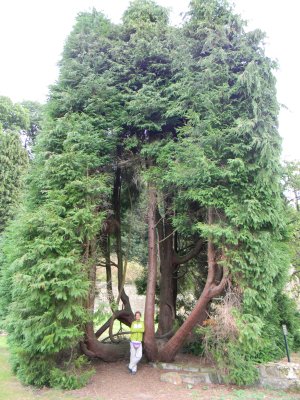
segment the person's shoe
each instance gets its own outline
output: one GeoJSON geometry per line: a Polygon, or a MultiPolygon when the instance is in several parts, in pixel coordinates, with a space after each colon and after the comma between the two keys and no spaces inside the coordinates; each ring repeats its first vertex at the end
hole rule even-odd
{"type": "Polygon", "coordinates": [[[127,368],[130,374],[134,373],[133,372],[129,367],[129,365],[127,368]]]}
{"type": "Polygon", "coordinates": [[[131,374],[134,375],[136,374],[136,371],[131,371],[131,374]]]}

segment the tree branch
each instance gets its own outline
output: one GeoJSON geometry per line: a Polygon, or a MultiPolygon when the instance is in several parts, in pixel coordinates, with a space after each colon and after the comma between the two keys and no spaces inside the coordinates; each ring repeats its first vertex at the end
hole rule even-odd
{"type": "Polygon", "coordinates": [[[211,289],[212,297],[214,297],[221,294],[225,287],[227,283],[229,278],[228,273],[228,269],[225,267],[223,267],[223,276],[220,283],[216,286],[211,289]]]}
{"type": "MultiPolygon", "coordinates": [[[[106,263],[100,262],[98,265],[101,267],[106,267],[106,263]]],[[[110,261],[111,265],[116,266],[114,267],[118,268],[118,265],[114,262],[111,260],[110,261]]]]}
{"type": "Polygon", "coordinates": [[[83,353],[87,356],[91,358],[97,358],[97,355],[93,352],[88,349],[85,343],[81,341],[80,343],[80,347],[83,353]]]}
{"type": "Polygon", "coordinates": [[[187,262],[196,256],[200,251],[204,243],[205,242],[201,239],[199,239],[196,244],[195,246],[190,252],[183,256],[179,256],[176,252],[173,257],[173,261],[175,265],[182,264],[186,263],[187,262]]]}
{"type": "Polygon", "coordinates": [[[112,337],[114,337],[122,335],[126,335],[131,334],[131,331],[126,331],[122,332],[119,332],[110,336],[110,335],[103,339],[102,342],[103,343],[107,340],[112,337]]]}
{"type": "MultiPolygon", "coordinates": [[[[118,310],[116,314],[115,319],[117,319],[124,324],[130,327],[132,322],[134,319],[132,312],[129,312],[125,310],[118,310]]],[[[109,318],[107,322],[101,326],[95,334],[96,338],[99,338],[109,327],[111,322],[111,318],[109,318]]]]}
{"type": "Polygon", "coordinates": [[[155,337],[157,339],[168,339],[172,337],[175,333],[175,330],[172,328],[171,330],[164,334],[160,336],[156,334],[155,337]]]}
{"type": "Polygon", "coordinates": [[[177,230],[176,229],[173,231],[168,235],[162,239],[158,241],[160,242],[157,243],[162,243],[163,242],[173,235],[177,230]]]}

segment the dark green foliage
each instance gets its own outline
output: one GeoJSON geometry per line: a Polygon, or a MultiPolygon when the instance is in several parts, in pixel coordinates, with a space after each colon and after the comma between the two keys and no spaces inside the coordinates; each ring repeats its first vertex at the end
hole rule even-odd
{"type": "MultiPolygon", "coordinates": [[[[228,11],[221,2],[193,1],[191,16],[183,31],[186,39],[181,49],[186,68],[182,78],[176,81],[176,87],[184,85],[178,102],[184,110],[188,119],[176,143],[169,141],[156,144],[147,150],[147,154],[156,155],[158,167],[154,172],[154,179],[160,182],[160,188],[166,193],[175,192],[176,217],[172,221],[179,233],[198,231],[204,237],[212,236],[224,255],[222,264],[231,270],[233,283],[243,290],[243,314],[253,316],[259,327],[265,326],[266,334],[257,350],[231,343],[227,361],[230,368],[230,379],[240,383],[250,383],[257,377],[253,366],[253,374],[249,373],[247,382],[242,382],[240,375],[236,376],[237,369],[242,369],[243,359],[246,363],[243,368],[247,370],[253,363],[280,357],[283,349],[277,344],[272,345],[274,330],[279,343],[281,317],[268,323],[268,316],[280,303],[278,295],[284,288],[289,267],[288,236],[286,225],[286,210],[282,200],[280,180],[281,170],[279,163],[280,139],[276,130],[278,107],[275,95],[275,81],[271,71],[275,64],[265,57],[260,45],[263,35],[258,31],[245,34],[242,22],[228,11]],[[208,226],[204,217],[198,214],[199,222],[191,226],[186,213],[189,204],[189,216],[195,203],[201,208],[214,207],[218,217],[213,225],[208,226]]],[[[254,329],[248,332],[241,326],[241,335],[248,335],[255,343],[261,331],[254,329]]],[[[214,353],[216,361],[221,364],[224,346],[218,342],[214,353]]],[[[293,334],[296,341],[299,319],[293,334]]]]}
{"type": "MultiPolygon", "coordinates": [[[[233,383],[239,385],[252,385],[258,382],[258,371],[255,364],[251,359],[245,360],[244,355],[239,347],[240,346],[234,346],[231,342],[228,345],[228,366],[227,375],[226,379],[228,383],[233,383]]],[[[222,362],[220,361],[219,365],[222,365],[222,362]]]]}
{"type": "MultiPolygon", "coordinates": [[[[269,315],[270,323],[267,319],[267,325],[274,326],[279,327],[280,332],[278,331],[276,335],[276,339],[281,343],[277,345],[280,346],[283,352],[286,352],[283,346],[282,335],[282,324],[286,325],[289,333],[288,336],[289,346],[296,351],[299,351],[300,347],[300,331],[299,327],[300,323],[300,315],[299,311],[295,306],[295,301],[289,297],[286,293],[278,293],[275,300],[272,312],[269,315]],[[277,320],[275,325],[274,321],[275,316],[277,320]]],[[[274,334],[269,334],[269,338],[274,337],[274,334]]]]}
{"type": "Polygon", "coordinates": [[[205,354],[204,343],[203,345],[202,335],[197,330],[194,330],[192,340],[185,344],[182,350],[183,353],[187,353],[192,354],[196,356],[203,357],[205,354]]]}

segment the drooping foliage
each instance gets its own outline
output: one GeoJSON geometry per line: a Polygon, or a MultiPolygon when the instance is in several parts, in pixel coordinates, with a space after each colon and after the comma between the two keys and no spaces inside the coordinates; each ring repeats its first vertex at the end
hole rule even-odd
{"type": "MultiPolygon", "coordinates": [[[[149,240],[145,346],[149,359],[171,360],[195,326],[206,320],[213,306],[231,285],[239,290],[239,307],[231,310],[239,327],[236,341],[232,340],[226,362],[239,361],[231,371],[231,381],[246,383],[236,371],[242,366],[245,370],[255,362],[280,356],[282,351],[279,341],[269,346],[284,319],[282,294],[289,265],[286,243],[285,210],[281,192],[279,159],[280,139],[277,130],[278,105],[273,74],[274,63],[265,56],[262,44],[263,35],[260,31],[246,32],[244,23],[223,0],[193,0],[183,26],[176,28],[168,25],[168,11],[149,0],[135,0],[124,14],[122,24],[114,25],[98,11],[80,14],[65,46],[58,83],[52,87],[44,124],[36,144],[24,207],[18,220],[7,230],[3,247],[1,288],[3,308],[3,324],[8,329],[16,374],[27,384],[58,386],[66,377],[65,359],[77,358],[79,347],[89,356],[110,360],[116,359],[115,347],[96,341],[103,328],[94,333],[93,321],[96,271],[100,256],[105,259],[109,287],[111,276],[111,253],[116,251],[120,294],[124,310],[114,310],[113,316],[128,324],[133,315],[123,285],[127,255],[134,257],[135,251],[129,247],[132,238],[145,234],[142,222],[135,228],[130,217],[136,207],[140,219],[148,213],[149,233],[139,241],[149,240]],[[174,332],[178,315],[178,294],[188,288],[198,295],[187,318],[178,319],[182,325],[174,332]],[[170,339],[159,350],[155,341],[153,317],[156,286],[159,299],[158,336],[170,339]],[[159,259],[160,278],[156,276],[156,264],[159,259]]],[[[220,344],[207,340],[216,359],[228,343],[226,338],[220,344]]]]}
{"type": "Polygon", "coordinates": [[[10,335],[10,341],[15,362],[14,367],[21,379],[26,383],[40,385],[48,385],[52,375],[48,372],[59,362],[60,351],[76,347],[83,334],[83,325],[89,316],[86,309],[88,304],[87,295],[89,284],[89,242],[94,241],[103,220],[106,198],[108,193],[106,173],[96,176],[90,175],[89,171],[95,168],[104,168],[106,154],[109,150],[109,144],[104,144],[100,134],[93,136],[93,128],[84,116],[71,116],[51,124],[52,139],[63,132],[66,136],[62,147],[51,140],[47,134],[40,136],[37,153],[32,165],[31,184],[34,189],[28,196],[26,209],[18,220],[18,228],[11,226],[12,234],[5,242],[7,247],[4,251],[9,269],[6,273],[6,280],[13,279],[8,302],[9,315],[6,328],[10,335]]]}

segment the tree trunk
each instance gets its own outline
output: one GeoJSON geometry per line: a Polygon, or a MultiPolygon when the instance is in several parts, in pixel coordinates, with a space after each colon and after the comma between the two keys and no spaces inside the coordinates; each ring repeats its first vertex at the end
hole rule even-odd
{"type": "Polygon", "coordinates": [[[95,296],[96,290],[96,272],[97,272],[95,256],[95,240],[89,241],[91,240],[87,240],[85,255],[85,262],[88,267],[89,267],[88,276],[90,285],[89,288],[87,303],[87,309],[89,312],[92,317],[94,313],[95,296]]]}
{"type": "MultiPolygon", "coordinates": [[[[112,276],[111,271],[110,248],[110,232],[115,234],[116,242],[117,265],[118,271],[118,290],[121,291],[121,298],[123,305],[123,310],[115,310],[113,316],[106,321],[97,331],[98,332],[92,334],[90,326],[89,325],[88,337],[89,345],[98,349],[101,343],[97,340],[106,330],[110,328],[114,320],[116,319],[128,326],[131,326],[132,321],[134,320],[134,316],[131,307],[129,298],[126,294],[122,285],[123,279],[123,258],[121,232],[121,167],[116,169],[115,177],[112,201],[114,214],[112,229],[108,228],[106,233],[107,237],[103,245],[104,249],[106,271],[107,287],[110,304],[112,305],[114,301],[114,297],[112,291],[112,276]]],[[[108,343],[105,348],[107,349],[108,343]]],[[[87,352],[88,348],[84,351],[87,352]]],[[[101,352],[99,349],[99,355],[101,352]]]]}
{"type": "Polygon", "coordinates": [[[110,248],[110,238],[109,234],[107,234],[104,239],[104,252],[105,258],[106,278],[106,282],[107,296],[111,309],[113,309],[113,306],[115,301],[113,293],[112,284],[112,279],[111,262],[110,257],[111,259],[110,248]]]}
{"type": "Polygon", "coordinates": [[[81,343],[81,349],[87,356],[100,358],[105,361],[115,361],[119,359],[124,358],[129,351],[128,343],[120,345],[106,344],[102,343],[98,341],[94,332],[92,318],[93,320],[95,296],[96,274],[95,249],[95,241],[87,241],[85,254],[84,256],[86,264],[89,265],[90,263],[89,272],[89,277],[90,285],[87,302],[87,308],[90,314],[91,321],[86,324],[85,331],[85,341],[81,343]]]}
{"type": "Polygon", "coordinates": [[[163,336],[169,333],[171,334],[174,327],[174,323],[176,316],[177,287],[178,271],[179,266],[189,261],[198,254],[203,246],[203,240],[198,240],[194,248],[190,252],[183,256],[178,256],[177,251],[177,237],[171,224],[165,217],[163,220],[157,210],[157,225],[159,242],[160,264],[160,284],[159,323],[157,332],[157,336],[163,336]]]}
{"type": "Polygon", "coordinates": [[[158,351],[155,339],[154,314],[155,314],[155,294],[157,271],[156,237],[156,220],[155,216],[156,212],[156,194],[155,189],[150,183],[148,186],[148,272],[147,287],[145,309],[145,324],[144,345],[147,358],[151,361],[155,361],[157,358],[158,351]]]}
{"type": "Polygon", "coordinates": [[[124,358],[129,355],[129,347],[128,342],[126,342],[119,344],[102,343],[98,341],[94,333],[93,325],[92,321],[86,325],[85,334],[86,332],[86,339],[84,343],[81,343],[81,348],[84,353],[89,357],[94,358],[99,358],[107,362],[111,362],[119,360],[124,358]]]}
{"type": "Polygon", "coordinates": [[[197,323],[201,323],[200,316],[206,308],[211,298],[209,295],[209,290],[207,287],[202,293],[195,307],[190,315],[176,333],[167,343],[164,347],[159,354],[159,360],[167,362],[173,361],[175,356],[178,352],[186,339],[196,325],[197,323]]]}
{"type": "MultiPolygon", "coordinates": [[[[227,275],[226,271],[223,271],[223,276],[221,281],[217,286],[216,281],[216,274],[219,268],[217,264],[215,247],[214,246],[211,238],[209,238],[207,247],[208,269],[208,274],[206,283],[203,291],[195,307],[189,316],[171,339],[167,343],[159,353],[159,360],[167,362],[172,361],[188,336],[192,331],[196,324],[202,323],[205,318],[205,311],[208,304],[212,298],[221,294],[224,289],[227,282],[227,275]]],[[[208,220],[209,224],[213,224],[212,210],[208,209],[208,220]]]]}
{"type": "Polygon", "coordinates": [[[173,230],[171,224],[166,219],[162,220],[160,217],[158,224],[158,231],[160,263],[160,291],[159,314],[159,323],[157,333],[158,336],[162,336],[169,332],[171,332],[173,328],[176,315],[177,282],[175,274],[176,265],[173,263],[174,255],[173,243],[174,239],[172,232],[173,230]]]}
{"type": "Polygon", "coordinates": [[[113,196],[113,204],[115,219],[117,223],[116,226],[116,248],[118,271],[118,287],[119,293],[121,290],[121,299],[125,310],[132,313],[132,311],[129,298],[126,293],[122,286],[123,278],[123,253],[122,249],[121,226],[121,168],[117,166],[115,177],[113,196]]]}

